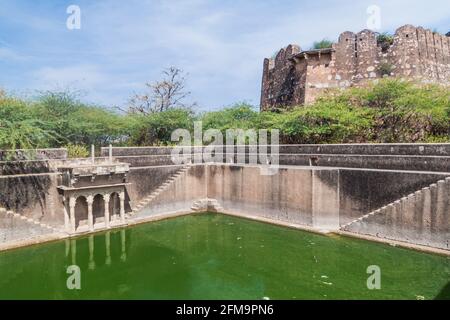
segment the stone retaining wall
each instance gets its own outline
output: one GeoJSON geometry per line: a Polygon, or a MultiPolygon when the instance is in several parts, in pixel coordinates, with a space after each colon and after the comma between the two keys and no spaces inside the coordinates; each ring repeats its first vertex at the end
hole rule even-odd
{"type": "MultiPolygon", "coordinates": [[[[282,162],[290,165],[280,167],[277,175],[263,175],[262,166],[230,164],[203,164],[193,165],[175,180],[170,178],[184,166],[178,165],[169,165],[170,148],[113,148],[114,157],[120,160],[135,159],[127,178],[131,184],[127,187],[127,211],[164,185],[168,186],[139,211],[138,217],[143,217],[167,213],[188,211],[195,201],[205,199],[216,199],[225,212],[264,218],[322,230],[337,230],[358,218],[440,181],[450,176],[450,170],[448,166],[449,144],[431,144],[427,145],[377,145],[372,148],[368,145],[279,146],[281,151],[286,152],[281,158],[282,162]],[[375,160],[391,169],[397,163],[403,165],[404,170],[368,169],[377,166],[375,160]],[[347,165],[366,166],[370,168],[344,168],[346,159],[347,165]],[[315,163],[311,163],[311,157],[317,156],[317,152],[323,152],[315,163]],[[431,170],[440,166],[439,173],[431,170]],[[302,150],[302,158],[296,152],[302,150]],[[334,150],[334,155],[325,154],[334,150]],[[414,154],[405,156],[406,151],[414,154]],[[125,156],[128,151],[132,156],[125,156]]],[[[56,187],[61,176],[57,173],[45,173],[0,175],[0,207],[53,226],[63,225],[63,204],[56,187]]],[[[438,232],[438,239],[443,239],[449,230],[450,222],[444,223],[440,229],[421,228],[427,222],[410,224],[406,218],[401,223],[403,227],[426,238],[436,236],[430,232],[438,232]]],[[[419,239],[400,234],[395,240],[422,243],[419,239]]],[[[443,194],[440,199],[447,199],[441,211],[449,213],[449,194],[443,194]]],[[[5,219],[0,228],[17,228],[5,219]]],[[[437,241],[432,242],[433,246],[445,248],[446,244],[437,241]]],[[[387,219],[383,226],[390,227],[387,219]]],[[[376,228],[381,228],[378,220],[376,228]]]]}

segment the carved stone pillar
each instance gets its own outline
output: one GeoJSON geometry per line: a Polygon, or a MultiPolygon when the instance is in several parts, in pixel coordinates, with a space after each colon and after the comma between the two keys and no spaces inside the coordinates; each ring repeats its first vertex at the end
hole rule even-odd
{"type": "Polygon", "coordinates": [[[93,203],[94,199],[92,195],[89,195],[88,197],[87,195],[88,213],[88,223],[89,229],[90,231],[94,231],[94,227],[93,212],[93,203]]]}
{"type": "Polygon", "coordinates": [[[119,193],[120,203],[120,214],[121,222],[124,223],[125,223],[125,192],[123,191],[119,193]]]}
{"type": "Polygon", "coordinates": [[[64,197],[63,203],[64,217],[64,224],[66,232],[71,232],[70,219],[68,209],[68,202],[65,196],[64,197]]]}
{"type": "Polygon", "coordinates": [[[105,221],[105,226],[108,230],[110,227],[110,214],[109,210],[110,194],[104,194],[103,197],[104,201],[105,221]]]}
{"type": "Polygon", "coordinates": [[[75,233],[76,229],[75,215],[75,211],[76,199],[72,196],[70,196],[69,203],[70,212],[69,210],[70,220],[70,228],[72,233],[75,233]]]}

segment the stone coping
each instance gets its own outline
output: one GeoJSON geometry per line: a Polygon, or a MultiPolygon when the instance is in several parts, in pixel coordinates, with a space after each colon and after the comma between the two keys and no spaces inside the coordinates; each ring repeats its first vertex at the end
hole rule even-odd
{"type": "MultiPolygon", "coordinates": [[[[309,147],[313,147],[336,146],[422,146],[420,145],[429,146],[450,146],[450,142],[448,143],[354,143],[320,144],[281,144],[277,146],[283,147],[290,146],[294,147],[298,146],[309,147]]],[[[169,148],[182,148],[182,146],[122,146],[113,146],[113,150],[115,149],[148,148],[166,149],[169,148]]],[[[246,146],[248,147],[250,145],[233,145],[236,147],[241,147],[246,146]]],[[[101,147],[102,150],[109,150],[109,147],[101,147]]],[[[260,146],[272,146],[270,145],[257,145],[260,146]]],[[[226,147],[226,145],[217,145],[220,146],[226,147]]],[[[191,146],[194,147],[201,147],[199,146],[191,146]]],[[[205,147],[206,145],[202,146],[205,147]]]]}
{"type": "MultiPolygon", "coordinates": [[[[286,156],[305,156],[312,157],[316,156],[325,157],[379,157],[386,158],[384,157],[401,158],[425,158],[450,159],[450,155],[421,155],[381,154],[347,154],[325,153],[269,153],[270,156],[277,156],[281,155],[286,156]]],[[[130,158],[153,157],[172,157],[172,154],[144,154],[140,155],[121,155],[113,156],[116,158],[130,158]]],[[[241,153],[234,153],[218,152],[214,155],[259,155],[259,153],[247,153],[249,152],[241,153]]],[[[202,154],[202,152],[191,152],[190,154],[182,155],[180,156],[189,157],[191,156],[189,155],[202,154]]],[[[79,167],[86,166],[90,166],[88,165],[80,165],[79,167]]],[[[102,166],[100,164],[94,166],[102,166]]],[[[68,167],[75,167],[73,166],[65,166],[68,167]]]]}
{"type": "Polygon", "coordinates": [[[119,187],[131,185],[131,183],[119,183],[117,184],[101,185],[97,185],[82,187],[71,187],[63,186],[63,185],[56,187],[59,189],[66,191],[85,190],[93,189],[110,188],[115,187],[119,187]]]}

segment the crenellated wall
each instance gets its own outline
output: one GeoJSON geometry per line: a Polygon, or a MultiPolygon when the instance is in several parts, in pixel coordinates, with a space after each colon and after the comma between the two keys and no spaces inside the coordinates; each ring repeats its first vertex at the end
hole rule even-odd
{"type": "Polygon", "coordinates": [[[263,74],[261,104],[267,105],[278,104],[285,104],[290,101],[298,103],[303,100],[302,92],[298,89],[302,85],[303,73],[297,71],[295,66],[291,60],[293,56],[301,51],[300,47],[294,45],[290,45],[280,50],[274,59],[264,59],[264,70],[263,74]],[[272,92],[277,92],[277,94],[273,96],[272,92]]]}
{"type": "Polygon", "coordinates": [[[285,49],[281,49],[274,59],[264,59],[261,96],[261,110],[269,110],[275,108],[307,104],[311,103],[328,88],[341,88],[364,85],[368,81],[385,77],[396,77],[425,82],[441,83],[439,84],[450,85],[450,37],[421,28],[410,25],[405,25],[396,30],[392,45],[383,45],[377,41],[378,34],[370,30],[364,30],[356,34],[348,31],[341,34],[335,44],[329,49],[301,51],[298,46],[290,45],[285,49]]]}

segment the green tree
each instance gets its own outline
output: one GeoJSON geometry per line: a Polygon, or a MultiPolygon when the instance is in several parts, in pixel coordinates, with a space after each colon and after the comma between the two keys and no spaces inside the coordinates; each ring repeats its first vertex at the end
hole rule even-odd
{"type": "Polygon", "coordinates": [[[39,96],[36,104],[33,109],[35,117],[40,119],[46,122],[50,130],[58,133],[58,139],[54,142],[53,146],[62,146],[68,143],[89,145],[90,144],[101,145],[123,139],[127,131],[127,125],[125,121],[125,117],[104,108],[86,104],[80,101],[77,94],[73,92],[64,91],[62,92],[45,92],[39,96]]]}
{"type": "Polygon", "coordinates": [[[161,112],[153,113],[146,115],[139,114],[128,116],[128,120],[133,124],[130,129],[130,138],[128,142],[131,145],[145,146],[152,145],[171,145],[171,135],[174,130],[179,129],[186,129],[193,133],[194,115],[192,111],[182,108],[184,109],[171,109],[161,112]]]}
{"type": "Polygon", "coordinates": [[[17,98],[7,96],[5,93],[0,93],[0,149],[30,149],[49,146],[56,138],[57,134],[48,128],[47,124],[43,121],[34,117],[27,103],[24,101],[17,98]]]}
{"type": "Polygon", "coordinates": [[[221,130],[223,134],[228,129],[233,129],[237,128],[244,129],[254,128],[257,122],[258,116],[258,112],[254,110],[252,106],[246,103],[239,103],[232,106],[218,111],[214,111],[203,113],[200,117],[201,122],[202,120],[204,131],[211,128],[221,130]]]}

